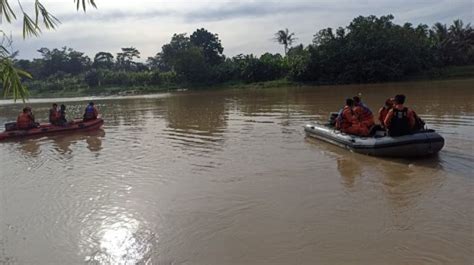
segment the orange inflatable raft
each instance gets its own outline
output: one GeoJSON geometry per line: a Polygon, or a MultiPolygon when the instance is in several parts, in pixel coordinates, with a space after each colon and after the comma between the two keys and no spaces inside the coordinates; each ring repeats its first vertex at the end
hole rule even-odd
{"type": "Polygon", "coordinates": [[[26,130],[7,130],[0,133],[0,141],[11,139],[23,138],[35,136],[47,135],[51,134],[70,133],[78,131],[86,131],[99,129],[103,124],[104,122],[102,118],[98,118],[94,120],[84,121],[81,119],[77,119],[71,122],[64,126],[59,126],[53,125],[48,123],[42,124],[41,123],[39,127],[26,130]]]}

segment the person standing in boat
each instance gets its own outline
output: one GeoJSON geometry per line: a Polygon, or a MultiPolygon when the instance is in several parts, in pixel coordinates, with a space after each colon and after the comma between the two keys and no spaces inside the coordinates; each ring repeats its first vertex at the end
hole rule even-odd
{"type": "Polygon", "coordinates": [[[385,105],[379,109],[378,115],[379,113],[378,119],[382,128],[386,128],[385,121],[385,119],[388,113],[393,107],[393,103],[394,99],[393,98],[389,98],[385,101],[385,105]]]}
{"type": "Polygon", "coordinates": [[[353,110],[354,104],[354,100],[350,98],[346,99],[346,104],[343,109],[341,113],[336,120],[336,129],[337,129],[345,133],[350,134],[362,136],[368,136],[369,132],[368,128],[360,123],[358,119],[353,110]]]}
{"type": "Polygon", "coordinates": [[[39,124],[35,122],[35,118],[34,115],[33,115],[30,107],[24,107],[22,111],[17,118],[17,128],[21,130],[26,130],[38,127],[40,125],[39,124]]]}
{"type": "Polygon", "coordinates": [[[56,103],[55,103],[51,105],[53,106],[52,107],[49,111],[49,122],[54,125],[58,125],[59,116],[59,112],[57,108],[58,107],[56,103]]]}
{"type": "Polygon", "coordinates": [[[395,96],[394,103],[394,107],[390,110],[385,118],[384,123],[387,129],[390,136],[400,136],[410,134],[413,130],[415,126],[416,121],[415,119],[415,115],[414,111],[404,106],[405,100],[406,99],[405,95],[400,94],[395,96]]]}
{"type": "Polygon", "coordinates": [[[353,97],[354,103],[354,113],[360,123],[361,126],[365,126],[369,132],[374,125],[375,125],[374,121],[374,117],[372,111],[362,102],[360,97],[359,96],[355,96],[353,97]]]}
{"type": "Polygon", "coordinates": [[[98,115],[98,111],[96,107],[95,107],[93,102],[90,102],[86,108],[85,111],[83,118],[84,121],[93,120],[97,119],[98,115]]]}

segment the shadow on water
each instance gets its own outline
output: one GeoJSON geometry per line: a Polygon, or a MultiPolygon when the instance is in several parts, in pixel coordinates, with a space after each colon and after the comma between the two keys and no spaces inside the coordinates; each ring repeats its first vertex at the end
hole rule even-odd
{"type": "Polygon", "coordinates": [[[305,140],[310,143],[316,145],[324,150],[340,156],[346,156],[350,155],[355,156],[357,160],[368,160],[373,159],[397,164],[402,167],[413,167],[413,166],[426,168],[426,169],[455,172],[456,173],[463,176],[472,176],[474,160],[471,154],[464,153],[449,149],[445,146],[439,153],[430,156],[415,158],[400,158],[378,157],[373,157],[361,154],[358,154],[333,145],[328,143],[305,137],[305,140]]]}
{"type": "Polygon", "coordinates": [[[362,154],[355,153],[349,150],[324,142],[311,138],[305,137],[305,141],[311,144],[316,145],[325,151],[330,153],[334,156],[343,157],[352,157],[352,160],[357,160],[359,164],[364,161],[370,161],[373,163],[379,163],[376,161],[385,161],[399,164],[405,166],[410,166],[415,164],[418,166],[424,167],[432,169],[443,169],[442,160],[440,157],[440,154],[435,154],[430,156],[415,158],[401,158],[379,157],[370,156],[362,154]]]}

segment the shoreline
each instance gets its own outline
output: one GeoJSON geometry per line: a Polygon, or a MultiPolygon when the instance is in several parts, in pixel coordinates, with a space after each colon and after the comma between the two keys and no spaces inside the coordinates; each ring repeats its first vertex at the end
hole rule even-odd
{"type": "Polygon", "coordinates": [[[160,93],[165,93],[185,91],[194,91],[236,89],[268,89],[286,87],[310,87],[333,86],[352,86],[365,85],[388,84],[444,81],[455,80],[465,80],[474,79],[474,64],[467,66],[451,67],[442,69],[443,73],[432,71],[415,75],[403,80],[373,83],[354,83],[346,84],[328,83],[306,82],[298,82],[285,79],[250,83],[246,83],[241,81],[232,81],[218,84],[206,85],[173,85],[158,87],[149,86],[127,87],[113,87],[91,88],[85,88],[74,91],[63,90],[59,91],[41,92],[30,91],[30,99],[59,98],[84,97],[98,97],[121,96],[129,96],[148,95],[160,93]]]}

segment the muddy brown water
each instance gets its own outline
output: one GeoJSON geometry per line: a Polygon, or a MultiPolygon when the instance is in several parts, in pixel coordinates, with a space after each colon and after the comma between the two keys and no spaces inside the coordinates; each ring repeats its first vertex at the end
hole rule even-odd
{"type": "MultiPolygon", "coordinates": [[[[92,132],[42,137],[0,143],[0,264],[342,264],[474,264],[474,178],[473,173],[474,115],[473,102],[474,80],[447,81],[355,86],[282,88],[187,92],[137,97],[95,99],[105,121],[104,129],[92,132]],[[328,112],[339,110],[345,98],[360,92],[366,104],[376,111],[388,96],[405,92],[408,105],[414,108],[430,127],[440,132],[446,139],[445,148],[435,157],[413,160],[375,158],[352,153],[329,144],[305,139],[302,126],[309,122],[326,121],[328,112]]],[[[88,99],[31,100],[37,119],[45,119],[50,102],[67,102],[69,117],[79,116],[88,99]]],[[[0,124],[14,119],[22,105],[0,101],[0,124]]]]}

